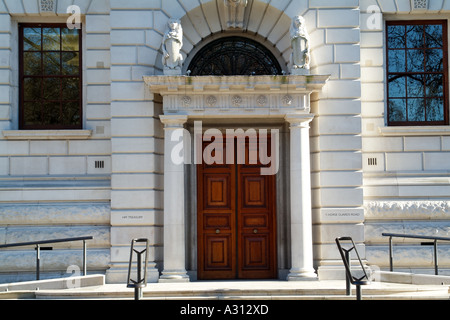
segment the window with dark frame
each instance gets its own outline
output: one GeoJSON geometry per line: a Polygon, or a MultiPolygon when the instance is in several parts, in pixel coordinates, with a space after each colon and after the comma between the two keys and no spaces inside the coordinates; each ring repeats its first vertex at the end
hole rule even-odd
{"type": "Polygon", "coordinates": [[[82,96],[81,29],[69,29],[66,24],[19,24],[19,45],[20,101],[20,129],[82,129],[82,96]]]}
{"type": "Polygon", "coordinates": [[[389,126],[416,126],[449,125],[448,98],[448,61],[447,20],[432,20],[418,21],[388,21],[386,25],[387,69],[387,122],[389,126]]]}

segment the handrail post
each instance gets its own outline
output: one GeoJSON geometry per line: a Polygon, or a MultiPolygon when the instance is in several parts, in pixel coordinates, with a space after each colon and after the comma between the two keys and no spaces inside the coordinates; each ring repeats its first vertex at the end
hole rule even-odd
{"type": "Polygon", "coordinates": [[[87,274],[87,247],[86,240],[83,240],[83,275],[86,276],[87,274]]]}
{"type": "Polygon", "coordinates": [[[362,292],[361,285],[357,284],[356,287],[356,297],[358,301],[362,300],[362,292]]]}
{"type": "Polygon", "coordinates": [[[38,244],[36,244],[36,276],[36,280],[40,280],[40,245],[38,244]]]}
{"type": "MultiPolygon", "coordinates": [[[[362,300],[362,294],[361,285],[366,285],[371,283],[366,272],[355,244],[351,237],[341,237],[335,239],[341,258],[342,258],[346,273],[346,280],[350,280],[350,284],[356,285],[356,294],[357,300],[362,300]],[[360,266],[364,274],[360,279],[352,275],[350,265],[351,265],[350,252],[354,250],[360,266]],[[345,240],[351,241],[352,246],[349,250],[342,248],[340,241],[347,241],[345,240]],[[367,280],[362,280],[365,278],[367,280]]],[[[352,295],[348,293],[348,286],[347,289],[347,295],[352,295]]]]}
{"type": "MultiPolygon", "coordinates": [[[[348,273],[346,273],[346,295],[349,296],[351,295],[351,280],[349,277],[348,273]]],[[[344,250],[345,252],[345,259],[346,259],[349,271],[350,273],[351,271],[351,263],[350,254],[348,250],[344,250]]]]}
{"type": "Polygon", "coordinates": [[[438,258],[437,245],[437,241],[435,238],[434,243],[434,254],[435,270],[435,275],[438,275],[438,258]]]}
{"type": "Polygon", "coordinates": [[[390,236],[389,239],[389,256],[390,270],[392,273],[393,269],[393,255],[392,240],[392,236],[390,236]]]}
{"type": "Polygon", "coordinates": [[[139,239],[133,239],[131,242],[130,256],[128,272],[127,283],[127,288],[134,288],[134,294],[135,300],[139,300],[143,298],[143,293],[142,289],[147,286],[147,276],[148,260],[149,244],[148,239],[141,238],[139,239]],[[133,253],[136,253],[137,257],[137,270],[136,274],[137,278],[136,280],[131,280],[131,271],[132,267],[133,253]],[[145,244],[145,248],[141,251],[134,249],[135,243],[142,243],[143,241],[145,244]],[[145,254],[144,268],[143,272],[144,274],[142,277],[142,255],[145,254]]]}

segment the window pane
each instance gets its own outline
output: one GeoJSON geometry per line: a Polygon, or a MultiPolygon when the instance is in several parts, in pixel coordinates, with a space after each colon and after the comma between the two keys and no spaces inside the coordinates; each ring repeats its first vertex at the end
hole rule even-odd
{"type": "Polygon", "coordinates": [[[41,75],[42,71],[41,66],[41,53],[39,52],[24,52],[23,57],[24,61],[23,64],[24,71],[24,75],[41,75]]]}
{"type": "Polygon", "coordinates": [[[60,49],[60,29],[58,28],[43,28],[43,50],[46,51],[59,51],[60,49]]]}
{"type": "Polygon", "coordinates": [[[389,79],[389,97],[406,97],[406,78],[402,76],[390,76],[389,79]]]}
{"type": "Polygon", "coordinates": [[[426,94],[427,97],[443,97],[444,93],[444,88],[443,75],[441,74],[430,74],[425,76],[426,94]]]}
{"type": "Polygon", "coordinates": [[[407,71],[410,72],[423,72],[424,70],[424,54],[423,50],[408,50],[408,66],[407,71]]]}
{"type": "Polygon", "coordinates": [[[423,97],[424,95],[424,79],[422,75],[413,75],[408,77],[407,87],[408,97],[423,97]]]}
{"type": "Polygon", "coordinates": [[[61,29],[62,43],[62,51],[79,51],[79,40],[78,31],[79,30],[75,29],[72,30],[67,28],[63,28],[61,29]]]}
{"type": "Polygon", "coordinates": [[[25,77],[23,86],[24,94],[24,100],[27,101],[40,100],[41,96],[41,85],[42,79],[40,78],[26,78],[25,77]]]}
{"type": "Polygon", "coordinates": [[[60,53],[58,52],[45,52],[43,56],[44,72],[45,75],[60,75],[60,53]]]}
{"type": "Polygon", "coordinates": [[[406,47],[405,40],[405,26],[388,26],[388,47],[394,49],[404,48],[406,47]]]}
{"type": "Polygon", "coordinates": [[[60,102],[47,102],[43,103],[43,124],[50,125],[56,125],[61,124],[61,109],[60,102]]]}
{"type": "Polygon", "coordinates": [[[60,95],[61,91],[60,84],[60,79],[58,78],[44,78],[44,97],[42,97],[46,100],[60,100],[60,95]]]}
{"type": "Polygon", "coordinates": [[[443,30],[442,25],[427,25],[425,28],[426,36],[425,34],[426,46],[429,48],[438,48],[443,47],[443,30]]]}
{"type": "Polygon", "coordinates": [[[425,121],[425,103],[424,99],[408,99],[408,121],[425,121]]]}
{"type": "Polygon", "coordinates": [[[404,99],[390,99],[389,102],[389,121],[392,122],[401,122],[406,121],[406,100],[404,99]]]}
{"type": "Polygon", "coordinates": [[[427,120],[430,121],[443,121],[445,120],[444,113],[444,103],[443,99],[428,99],[427,102],[427,120]]]}
{"type": "Polygon", "coordinates": [[[406,65],[405,50],[390,50],[389,53],[389,72],[405,72],[406,70],[406,65]]]}
{"type": "Polygon", "coordinates": [[[63,103],[63,118],[64,124],[69,125],[77,125],[81,123],[80,112],[80,106],[78,101],[76,102],[71,102],[63,103]]]}
{"type": "Polygon", "coordinates": [[[63,52],[62,55],[62,74],[67,75],[78,75],[79,73],[79,53],[75,52],[63,52]]]}
{"type": "Polygon", "coordinates": [[[25,102],[23,106],[24,108],[24,113],[23,111],[25,125],[36,125],[41,123],[41,107],[40,102],[25,102]]]}
{"type": "Polygon", "coordinates": [[[40,51],[41,49],[41,28],[36,27],[38,28],[24,28],[23,31],[23,45],[24,51],[40,51]]]}
{"type": "Polygon", "coordinates": [[[80,95],[79,78],[64,78],[62,81],[62,99],[65,100],[78,100],[80,95]]]}
{"type": "Polygon", "coordinates": [[[426,72],[439,72],[443,71],[443,51],[440,49],[435,49],[433,50],[426,50],[426,72]]]}
{"type": "Polygon", "coordinates": [[[407,47],[410,48],[423,48],[424,46],[424,26],[422,25],[411,25],[406,27],[406,35],[407,47]]]}

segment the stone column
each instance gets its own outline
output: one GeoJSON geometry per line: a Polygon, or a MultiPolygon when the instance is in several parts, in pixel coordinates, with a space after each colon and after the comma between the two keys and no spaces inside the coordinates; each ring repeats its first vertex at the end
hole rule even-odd
{"type": "Polygon", "coordinates": [[[285,117],[285,120],[290,123],[290,187],[291,211],[290,215],[291,219],[291,268],[286,280],[290,281],[309,280],[317,280],[317,276],[313,267],[312,219],[311,196],[311,184],[309,135],[310,123],[315,116],[311,114],[290,114],[285,117]]]}
{"type": "Polygon", "coordinates": [[[186,272],[185,263],[185,205],[184,182],[184,163],[172,158],[172,151],[177,149],[182,142],[184,145],[183,135],[175,135],[174,138],[182,138],[177,141],[172,141],[172,134],[178,130],[182,130],[188,118],[187,116],[174,115],[172,116],[160,116],[161,122],[165,125],[164,132],[164,252],[164,269],[159,280],[161,282],[189,282],[189,277],[186,272]]]}

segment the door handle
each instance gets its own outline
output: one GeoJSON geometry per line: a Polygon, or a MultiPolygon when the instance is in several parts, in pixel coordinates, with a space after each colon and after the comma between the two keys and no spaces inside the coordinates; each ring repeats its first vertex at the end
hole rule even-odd
{"type": "Polygon", "coordinates": [[[257,234],[258,232],[257,228],[256,230],[255,228],[253,231],[254,234],[257,234]]]}
{"type": "Polygon", "coordinates": [[[218,234],[220,233],[220,229],[216,229],[215,233],[218,234]]]}

